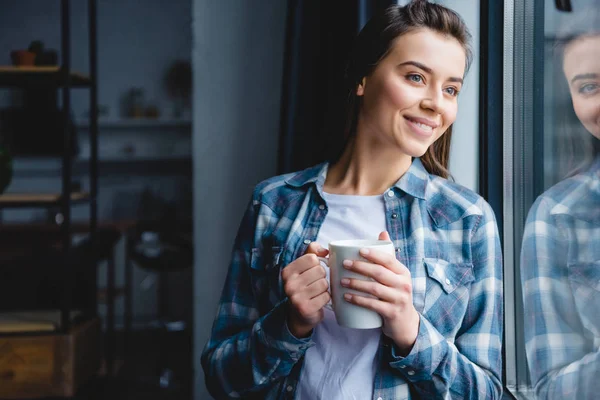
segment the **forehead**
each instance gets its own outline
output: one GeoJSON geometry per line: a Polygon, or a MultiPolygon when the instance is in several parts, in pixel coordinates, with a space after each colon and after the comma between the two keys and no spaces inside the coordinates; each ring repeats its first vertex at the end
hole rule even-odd
{"type": "Polygon", "coordinates": [[[395,63],[401,63],[407,61],[417,61],[432,69],[435,74],[456,77],[461,77],[465,74],[466,60],[466,53],[464,48],[453,36],[445,35],[425,28],[411,31],[402,35],[395,39],[386,60],[395,63]]]}
{"type": "Polygon", "coordinates": [[[568,45],[564,53],[563,69],[568,79],[569,79],[578,74],[591,73],[596,73],[600,72],[600,36],[593,36],[580,39],[568,45]]]}

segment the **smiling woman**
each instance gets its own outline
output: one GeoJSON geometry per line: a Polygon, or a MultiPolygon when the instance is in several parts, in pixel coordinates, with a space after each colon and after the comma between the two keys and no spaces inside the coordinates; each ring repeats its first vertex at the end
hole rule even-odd
{"type": "Polygon", "coordinates": [[[319,399],[414,398],[500,399],[501,392],[502,276],[500,245],[495,218],[488,204],[477,194],[446,179],[452,126],[457,116],[457,100],[470,59],[469,34],[460,16],[445,7],[417,0],[404,7],[394,6],[367,22],[357,39],[347,67],[347,117],[344,140],[339,142],[330,161],[302,171],[268,179],[256,187],[239,230],[212,335],[203,352],[202,361],[209,390],[216,398],[235,397],[270,399],[319,399]],[[360,258],[343,260],[344,267],[357,275],[339,284],[353,291],[343,301],[379,313],[384,326],[373,329],[351,329],[338,324],[334,312],[326,305],[330,302],[328,269],[318,258],[328,256],[328,244],[339,239],[377,239],[394,243],[395,255],[375,249],[361,249],[360,258]]]}

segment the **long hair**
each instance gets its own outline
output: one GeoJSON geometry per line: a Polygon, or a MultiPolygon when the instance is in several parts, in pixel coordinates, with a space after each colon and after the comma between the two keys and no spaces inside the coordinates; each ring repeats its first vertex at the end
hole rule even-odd
{"type": "MultiPolygon", "coordinates": [[[[425,0],[414,0],[404,7],[394,5],[389,7],[379,14],[370,19],[356,38],[347,66],[345,76],[346,103],[345,122],[343,129],[344,140],[337,142],[343,144],[336,147],[333,141],[334,151],[332,161],[337,161],[341,156],[345,148],[353,139],[356,134],[357,123],[363,97],[357,96],[356,91],[363,78],[369,76],[378,65],[380,61],[388,55],[392,48],[395,39],[416,29],[425,28],[456,39],[465,51],[467,62],[465,66],[465,72],[469,69],[472,59],[472,51],[470,46],[471,36],[464,22],[457,13],[441,5],[429,3],[425,0]]],[[[428,172],[445,178],[449,177],[448,166],[452,129],[451,125],[447,130],[436,142],[432,144],[421,158],[422,163],[428,172]]]]}

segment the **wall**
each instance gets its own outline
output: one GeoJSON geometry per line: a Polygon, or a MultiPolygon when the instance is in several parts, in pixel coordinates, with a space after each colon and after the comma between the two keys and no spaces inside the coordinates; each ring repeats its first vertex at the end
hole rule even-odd
{"type": "Polygon", "coordinates": [[[203,372],[200,363],[200,354],[209,334],[221,290],[227,271],[232,244],[245,207],[250,198],[253,186],[261,180],[275,174],[278,136],[286,11],[286,2],[279,0],[256,0],[252,1],[226,0],[193,0],[193,64],[194,68],[193,149],[195,236],[194,298],[195,331],[194,340],[195,399],[209,399],[204,383],[203,372]]]}
{"type": "Polygon", "coordinates": [[[478,190],[479,168],[479,69],[480,3],[476,0],[438,0],[436,2],[452,9],[459,13],[467,25],[473,37],[472,45],[473,51],[473,61],[462,90],[459,96],[459,107],[457,119],[454,125],[450,157],[450,171],[457,182],[473,190],[478,190]]]}

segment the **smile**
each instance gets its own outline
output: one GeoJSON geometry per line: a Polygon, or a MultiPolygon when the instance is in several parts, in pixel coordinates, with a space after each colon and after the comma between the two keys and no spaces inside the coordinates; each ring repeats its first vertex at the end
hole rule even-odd
{"type": "Polygon", "coordinates": [[[429,136],[438,125],[430,121],[419,118],[414,118],[405,116],[405,118],[409,124],[417,134],[422,135],[429,136]]]}

